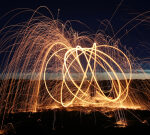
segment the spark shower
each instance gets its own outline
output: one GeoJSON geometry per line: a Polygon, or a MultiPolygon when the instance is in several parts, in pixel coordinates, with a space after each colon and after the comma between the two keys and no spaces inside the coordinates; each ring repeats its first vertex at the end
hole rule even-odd
{"type": "MultiPolygon", "coordinates": [[[[6,115],[5,114],[21,112],[32,112],[43,111],[47,109],[53,110],[56,109],[66,109],[67,111],[76,110],[85,112],[92,111],[96,109],[105,114],[112,111],[117,112],[115,116],[117,120],[126,126],[126,121],[123,112],[124,109],[143,110],[149,110],[150,85],[147,74],[142,69],[128,50],[123,47],[118,39],[115,38],[115,34],[112,36],[106,35],[104,31],[100,31],[99,33],[92,35],[78,33],[70,27],[70,22],[62,23],[61,21],[52,19],[38,12],[38,8],[33,14],[29,21],[16,24],[16,25],[5,26],[0,30],[1,34],[0,46],[1,54],[3,57],[1,63],[3,70],[1,74],[0,97],[1,106],[0,107],[0,114],[6,115]],[[133,79],[132,75],[139,71],[143,71],[142,74],[147,80],[139,85],[138,83],[132,81],[133,79]]],[[[121,28],[118,32],[130,23],[146,14],[144,13],[136,17],[121,28]]],[[[143,23],[142,19],[138,24],[143,23]]],[[[30,9],[27,9],[23,12],[26,12],[30,9]]],[[[21,10],[18,14],[22,13],[21,10]]]]}

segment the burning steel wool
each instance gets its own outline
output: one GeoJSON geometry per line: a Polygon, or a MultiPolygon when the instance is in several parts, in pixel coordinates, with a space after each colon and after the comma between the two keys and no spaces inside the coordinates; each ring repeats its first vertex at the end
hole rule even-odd
{"type": "Polygon", "coordinates": [[[46,109],[65,109],[68,111],[76,110],[85,112],[97,110],[104,114],[108,112],[116,111],[117,112],[115,116],[117,120],[118,124],[127,125],[123,111],[124,109],[141,110],[149,110],[150,84],[149,80],[149,75],[143,72],[142,74],[147,80],[140,84],[132,81],[139,69],[142,71],[141,67],[136,62],[133,56],[126,49],[122,47],[120,42],[102,32],[97,33],[93,36],[79,34],[70,27],[69,28],[67,23],[63,24],[58,20],[51,19],[39,13],[37,9],[32,16],[29,21],[1,29],[1,35],[0,46],[1,54],[3,54],[2,68],[4,67],[1,77],[0,94],[0,100],[1,104],[0,109],[0,114],[6,114],[20,112],[33,112],[42,111],[46,109]]]}
{"type": "MultiPolygon", "coordinates": [[[[82,101],[85,106],[87,105],[85,104],[101,107],[117,106],[121,104],[122,105],[124,100],[128,97],[128,92],[129,84],[131,80],[131,67],[130,62],[127,56],[120,50],[119,49],[112,46],[106,45],[101,45],[97,46],[94,42],[93,47],[89,48],[83,48],[80,46],[75,47],[77,48],[69,48],[64,44],[60,45],[62,46],[57,52],[57,50],[51,55],[46,64],[44,75],[44,79],[46,88],[51,98],[55,100],[56,102],[61,104],[62,106],[67,107],[74,104],[78,104],[79,103],[82,107],[82,101]],[[47,66],[50,62],[50,66],[54,59],[59,63],[62,63],[62,65],[60,64],[62,75],[62,80],[61,85],[54,90],[55,92],[51,90],[50,92],[45,79],[45,74],[47,70],[53,70],[47,66]],[[107,90],[102,88],[98,81],[98,77],[101,77],[101,72],[106,72],[106,75],[110,81],[111,84],[110,89],[107,90]],[[126,63],[125,68],[123,63],[119,65],[118,62],[118,58],[122,60],[126,63]],[[128,70],[130,73],[129,80],[127,80],[127,77],[124,70],[128,70]],[[121,73],[120,77],[121,75],[124,81],[121,82],[117,74],[117,72],[121,73]],[[60,90],[60,97],[53,95],[54,92],[58,93],[60,90]],[[79,74],[76,78],[71,74],[79,74]],[[85,70],[84,68],[83,61],[86,65],[85,70]],[[108,54],[109,52],[113,52],[114,57],[112,54],[108,54]],[[80,57],[83,57],[82,62],[80,57]],[[93,95],[89,95],[92,94],[92,89],[93,91],[93,95]],[[64,54],[64,50],[68,50],[65,52],[64,54]],[[96,73],[100,73],[97,75],[96,77],[96,73]],[[63,54],[64,58],[62,56],[63,54]],[[87,76],[90,75],[90,77],[87,76]],[[80,100],[78,101],[75,100],[80,100]]],[[[58,47],[58,43],[54,45],[58,47]]]]}

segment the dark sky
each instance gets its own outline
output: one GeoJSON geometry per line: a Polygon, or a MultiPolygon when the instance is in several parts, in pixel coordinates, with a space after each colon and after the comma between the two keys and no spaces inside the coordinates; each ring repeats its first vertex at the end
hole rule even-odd
{"type": "Polygon", "coordinates": [[[132,13],[141,13],[145,11],[150,10],[150,1],[148,0],[96,0],[98,1],[94,0],[1,0],[0,3],[0,16],[1,16],[5,13],[16,8],[29,8],[36,9],[37,7],[45,5],[46,6],[54,13],[55,15],[59,7],[60,11],[60,17],[64,19],[74,19],[83,21],[89,25],[93,26],[95,21],[105,19],[110,19],[110,18],[114,12],[118,4],[122,1],[123,1],[121,6],[118,11],[116,15],[126,15],[124,19],[128,19],[127,16],[128,15],[132,13]]]}
{"type": "MultiPolygon", "coordinates": [[[[79,20],[84,23],[88,25],[92,30],[93,34],[98,30],[100,22],[104,19],[110,19],[118,5],[122,0],[96,0],[98,1],[92,0],[1,0],[0,3],[0,16],[1,16],[11,10],[18,8],[30,8],[35,9],[40,6],[47,6],[52,12],[55,18],[57,17],[57,12],[59,8],[60,10],[59,19],[65,22],[67,20],[79,20]]],[[[115,32],[116,32],[126,23],[131,19],[140,13],[150,10],[150,1],[148,0],[124,0],[113,18],[111,22],[115,32]]],[[[150,25],[148,22],[145,27],[145,24],[144,24],[137,27],[125,37],[121,40],[122,44],[126,45],[128,47],[134,48],[134,52],[135,54],[140,56],[141,57],[149,57],[147,56],[150,54],[144,53],[139,49],[136,50],[135,48],[138,48],[140,44],[144,44],[148,46],[149,46],[150,40],[150,25]]],[[[72,27],[78,31],[81,31],[85,29],[82,29],[80,25],[75,25],[72,27]]],[[[124,34],[127,28],[124,31],[119,34],[117,38],[120,38],[122,34],[124,34]]],[[[3,25],[3,20],[0,20],[0,25],[3,25]]]]}

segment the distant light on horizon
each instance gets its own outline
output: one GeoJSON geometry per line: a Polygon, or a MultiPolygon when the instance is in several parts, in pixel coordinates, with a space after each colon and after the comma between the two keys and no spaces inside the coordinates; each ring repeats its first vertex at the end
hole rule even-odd
{"type": "MultiPolygon", "coordinates": [[[[8,73],[4,74],[0,74],[0,78],[1,80],[14,79],[24,79],[35,80],[39,80],[40,73],[20,73],[22,74],[18,73],[8,73]]],[[[150,70],[144,70],[144,72],[139,70],[138,71],[137,73],[132,73],[132,79],[136,79],[141,80],[150,79],[150,70]]],[[[62,80],[62,73],[46,73],[46,80],[62,80]]],[[[108,73],[103,72],[101,73],[96,73],[96,76],[97,80],[109,80],[109,78],[107,74],[108,73]]],[[[82,73],[71,73],[71,74],[75,80],[81,80],[82,78],[82,73]]],[[[123,78],[121,74],[121,73],[117,72],[119,73],[116,73],[120,80],[124,79],[123,78]]],[[[90,79],[91,73],[87,73],[88,78],[87,79],[87,80],[90,79]]],[[[44,80],[44,74],[42,74],[40,80],[44,80]]],[[[128,80],[129,78],[129,73],[125,73],[127,77],[128,80]]],[[[112,74],[111,71],[110,74],[112,74]]]]}

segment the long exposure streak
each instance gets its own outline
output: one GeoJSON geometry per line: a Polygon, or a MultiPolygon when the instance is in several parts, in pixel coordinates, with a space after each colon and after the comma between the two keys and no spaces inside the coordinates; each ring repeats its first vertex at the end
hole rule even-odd
{"type": "MultiPolygon", "coordinates": [[[[130,54],[128,50],[122,47],[120,42],[101,32],[98,33],[93,36],[79,34],[72,29],[66,22],[65,25],[58,20],[51,19],[39,13],[38,14],[38,8],[27,23],[18,24],[9,27],[5,27],[0,31],[1,35],[0,46],[0,54],[4,56],[1,62],[1,68],[3,70],[0,76],[1,77],[0,90],[0,114],[3,114],[3,121],[6,114],[20,112],[36,112],[48,109],[52,110],[55,109],[65,109],[66,111],[70,111],[74,110],[86,112],[91,111],[98,111],[109,117],[108,112],[114,112],[116,113],[115,117],[118,124],[127,125],[123,110],[127,109],[136,110],[149,110],[150,92],[150,88],[149,75],[145,73],[137,63],[134,57],[130,54]],[[145,80],[139,83],[138,80],[132,79],[137,75],[139,70],[145,80]]],[[[133,21],[132,19],[129,23],[133,21]]]]}

